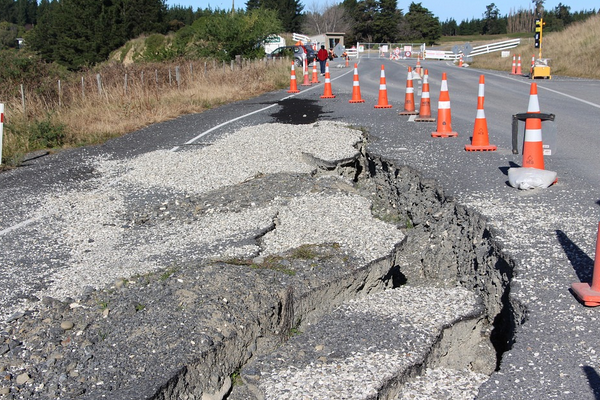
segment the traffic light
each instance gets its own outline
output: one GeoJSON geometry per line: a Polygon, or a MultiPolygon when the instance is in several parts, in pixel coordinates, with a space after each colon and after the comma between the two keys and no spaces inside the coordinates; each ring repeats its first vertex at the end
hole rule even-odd
{"type": "Polygon", "coordinates": [[[541,44],[542,36],[542,32],[543,20],[541,19],[536,19],[535,22],[535,36],[534,34],[535,42],[535,48],[540,48],[541,44]]]}

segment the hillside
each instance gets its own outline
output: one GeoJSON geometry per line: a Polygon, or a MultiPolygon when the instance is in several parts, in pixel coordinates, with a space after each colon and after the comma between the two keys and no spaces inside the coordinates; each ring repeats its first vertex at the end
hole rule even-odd
{"type": "MultiPolygon", "coordinates": [[[[598,66],[598,54],[600,54],[600,13],[582,22],[572,24],[563,31],[544,34],[542,44],[542,57],[550,59],[551,75],[559,75],[586,78],[600,79],[600,70],[598,66]]],[[[511,70],[512,58],[502,58],[499,52],[477,57],[471,62],[472,67],[500,70],[511,70]]],[[[540,51],[534,47],[533,32],[530,39],[522,40],[521,45],[512,51],[513,54],[521,54],[524,61],[523,68],[528,71],[530,58],[533,54],[537,59],[540,51]]]]}

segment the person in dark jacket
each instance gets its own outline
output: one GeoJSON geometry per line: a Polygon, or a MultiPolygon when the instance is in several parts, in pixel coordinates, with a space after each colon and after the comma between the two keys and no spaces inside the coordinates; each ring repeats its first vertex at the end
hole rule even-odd
{"type": "Polygon", "coordinates": [[[317,54],[317,59],[319,60],[321,73],[323,75],[325,74],[326,62],[328,58],[328,53],[323,44],[317,54]]]}

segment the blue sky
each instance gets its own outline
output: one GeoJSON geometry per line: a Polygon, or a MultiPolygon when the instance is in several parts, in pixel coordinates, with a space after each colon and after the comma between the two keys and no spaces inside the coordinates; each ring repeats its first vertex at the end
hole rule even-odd
{"type": "MultiPolygon", "coordinates": [[[[453,18],[459,23],[463,20],[468,20],[472,18],[481,18],[485,12],[487,5],[494,3],[499,10],[501,15],[508,15],[511,11],[516,11],[520,9],[533,9],[534,6],[531,0],[450,0],[397,0],[398,8],[402,9],[405,14],[408,10],[409,6],[412,2],[419,3],[430,11],[442,21],[453,18]]],[[[232,5],[232,0],[166,0],[167,5],[180,5],[186,7],[191,6],[195,9],[200,8],[202,9],[210,7],[213,9],[230,9],[232,5]]],[[[596,9],[596,12],[600,7],[597,0],[577,0],[575,3],[568,0],[546,0],[544,4],[547,11],[553,9],[560,3],[571,7],[571,12],[596,9]]],[[[341,2],[334,0],[300,0],[306,10],[318,9],[324,5],[331,5],[341,2]]],[[[236,8],[245,8],[246,0],[234,0],[236,8]]]]}

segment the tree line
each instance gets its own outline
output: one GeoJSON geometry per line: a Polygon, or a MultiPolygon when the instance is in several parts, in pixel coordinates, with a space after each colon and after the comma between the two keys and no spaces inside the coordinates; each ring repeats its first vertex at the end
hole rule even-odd
{"type": "MultiPolygon", "coordinates": [[[[145,35],[146,49],[134,56],[138,61],[160,61],[178,58],[211,58],[228,62],[238,54],[250,59],[263,56],[259,43],[269,35],[282,32],[301,32],[310,35],[332,32],[345,32],[347,45],[359,42],[424,42],[432,46],[443,35],[498,34],[533,30],[534,12],[521,10],[502,16],[494,2],[487,6],[482,18],[458,23],[452,19],[442,22],[420,2],[412,2],[406,12],[398,7],[397,0],[344,0],[340,3],[306,10],[300,0],[247,0],[245,7],[236,10],[204,9],[177,6],[167,7],[163,0],[0,0],[0,51],[13,50],[18,46],[17,38],[23,38],[28,56],[72,70],[89,67],[106,60],[110,54],[133,39],[145,35]]],[[[572,23],[593,15],[595,11],[571,12],[570,7],[560,4],[555,9],[543,12],[546,31],[559,30],[572,23]]],[[[543,6],[543,0],[535,0],[536,7],[543,6]]],[[[15,54],[4,58],[15,59],[15,54]]]]}
{"type": "Polygon", "coordinates": [[[555,8],[547,10],[543,9],[543,1],[533,1],[535,5],[535,9],[520,9],[516,11],[511,9],[507,15],[501,15],[500,11],[496,5],[492,3],[486,6],[486,11],[482,14],[482,18],[478,19],[463,20],[459,23],[455,20],[451,18],[441,23],[441,31],[444,36],[466,35],[507,34],[512,33],[533,32],[535,19],[543,18],[545,32],[559,31],[571,24],[577,22],[582,21],[596,14],[596,9],[571,12],[570,6],[559,3],[555,8]]]}

